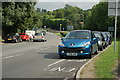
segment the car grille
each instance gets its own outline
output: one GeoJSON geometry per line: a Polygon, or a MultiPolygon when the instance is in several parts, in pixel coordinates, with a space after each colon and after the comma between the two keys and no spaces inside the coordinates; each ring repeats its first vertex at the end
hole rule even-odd
{"type": "Polygon", "coordinates": [[[85,50],[85,48],[84,48],[62,48],[61,50],[65,52],[66,53],[82,53],[80,52],[85,50]]]}

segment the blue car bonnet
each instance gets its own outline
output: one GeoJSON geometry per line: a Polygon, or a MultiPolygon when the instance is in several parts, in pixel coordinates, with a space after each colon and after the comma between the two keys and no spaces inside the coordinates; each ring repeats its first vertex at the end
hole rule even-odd
{"type": "Polygon", "coordinates": [[[90,42],[91,39],[63,39],[62,42],[65,46],[66,47],[79,47],[87,42],[90,42]],[[73,46],[70,45],[73,44],[73,46]]]}

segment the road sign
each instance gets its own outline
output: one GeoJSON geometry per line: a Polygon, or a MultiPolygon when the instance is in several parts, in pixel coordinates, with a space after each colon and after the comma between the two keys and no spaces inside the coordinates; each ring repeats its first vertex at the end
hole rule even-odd
{"type": "Polygon", "coordinates": [[[68,25],[67,28],[67,30],[73,30],[74,28],[74,26],[70,25],[68,25]]]}
{"type": "MultiPolygon", "coordinates": [[[[114,0],[109,0],[108,5],[108,16],[115,16],[116,14],[116,1],[115,0],[113,1],[114,0]]],[[[117,6],[117,16],[120,16],[120,0],[117,0],[118,5],[117,6]]]]}
{"type": "Polygon", "coordinates": [[[117,22],[117,16],[120,16],[120,0],[109,0],[108,3],[108,16],[115,16],[115,26],[114,30],[115,28],[114,33],[114,50],[116,53],[116,36],[117,22]]]}
{"type": "Polygon", "coordinates": [[[108,31],[114,31],[114,27],[108,27],[108,31]]]}

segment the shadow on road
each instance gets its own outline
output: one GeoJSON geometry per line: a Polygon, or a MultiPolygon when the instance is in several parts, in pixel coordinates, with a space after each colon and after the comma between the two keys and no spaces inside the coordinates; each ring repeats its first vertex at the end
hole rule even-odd
{"type": "Polygon", "coordinates": [[[59,55],[56,53],[47,53],[44,57],[44,58],[51,59],[59,59],[59,55]]]}
{"type": "MultiPolygon", "coordinates": [[[[44,55],[44,58],[51,59],[60,59],[59,55],[56,53],[46,53],[48,54],[44,55]]],[[[71,56],[63,58],[68,60],[71,59],[77,59],[82,60],[83,59],[87,59],[87,58],[82,56],[78,57],[69,57],[71,56]]],[[[41,53],[40,52],[40,54],[41,54],[41,53]]]]}

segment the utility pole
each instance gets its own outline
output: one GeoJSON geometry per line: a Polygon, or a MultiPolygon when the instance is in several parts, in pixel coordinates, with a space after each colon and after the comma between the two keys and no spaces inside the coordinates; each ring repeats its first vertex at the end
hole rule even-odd
{"type": "Polygon", "coordinates": [[[116,6],[115,13],[116,11],[115,16],[115,24],[114,37],[114,50],[116,53],[116,32],[117,28],[116,30],[117,26],[117,22],[118,10],[117,11],[118,7],[118,1],[116,0],[116,4],[115,2],[116,6]]]}
{"type": "Polygon", "coordinates": [[[107,0],[109,1],[108,6],[108,16],[115,16],[115,20],[114,31],[114,52],[116,52],[116,38],[117,24],[117,16],[120,16],[120,14],[117,12],[120,12],[120,8],[119,10],[120,6],[117,5],[120,5],[120,0],[107,0]]]}

